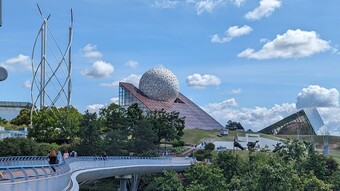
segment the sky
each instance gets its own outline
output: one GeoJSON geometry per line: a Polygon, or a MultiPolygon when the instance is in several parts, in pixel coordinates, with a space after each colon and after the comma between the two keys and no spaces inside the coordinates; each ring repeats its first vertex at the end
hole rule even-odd
{"type": "MultiPolygon", "coordinates": [[[[37,7],[37,2],[45,19],[49,14],[48,25],[58,43],[63,50],[67,47],[68,31],[70,24],[70,9],[73,13],[72,69],[72,104],[81,112],[88,110],[93,112],[112,103],[118,103],[118,81],[134,83],[138,88],[138,82],[144,72],[154,67],[162,66],[172,71],[178,78],[181,92],[210,114],[224,126],[228,120],[240,122],[246,129],[259,130],[305,107],[317,107],[320,114],[331,134],[340,136],[340,108],[339,101],[340,79],[340,29],[338,25],[340,1],[334,0],[242,0],[71,0],[28,1],[24,0],[3,1],[2,25],[0,29],[0,65],[8,70],[8,78],[0,83],[0,101],[20,101],[31,102],[32,64],[32,54],[35,63],[39,62],[39,44],[33,55],[32,49],[43,20],[37,7]]],[[[52,38],[48,37],[49,42],[53,43],[52,38]]]]}

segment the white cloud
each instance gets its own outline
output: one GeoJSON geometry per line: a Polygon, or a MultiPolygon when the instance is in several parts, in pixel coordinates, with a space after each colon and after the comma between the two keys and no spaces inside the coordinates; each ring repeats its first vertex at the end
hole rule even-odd
{"type": "MultiPolygon", "coordinates": [[[[226,1],[224,0],[198,0],[194,1],[195,3],[196,11],[198,15],[202,14],[203,12],[207,12],[209,13],[218,6],[224,3],[226,1]]],[[[191,2],[193,1],[188,1],[191,2]]]]}
{"type": "Polygon", "coordinates": [[[105,105],[101,104],[94,104],[86,106],[86,111],[87,109],[90,113],[94,113],[94,112],[98,113],[100,109],[105,107],[105,105]]]}
{"type": "Polygon", "coordinates": [[[240,122],[244,127],[246,129],[251,129],[257,131],[262,129],[284,118],[297,111],[295,104],[291,104],[285,103],[280,105],[276,104],[271,108],[260,107],[250,108],[242,108],[236,107],[237,105],[236,101],[232,99],[229,99],[229,103],[236,103],[234,104],[228,104],[227,100],[220,103],[211,103],[206,106],[202,108],[218,121],[224,126],[227,122],[229,120],[240,122]]]}
{"type": "Polygon", "coordinates": [[[151,7],[164,9],[175,8],[176,8],[179,3],[179,1],[175,0],[154,0],[154,1],[151,5],[151,7]]]}
{"type": "Polygon", "coordinates": [[[281,7],[281,0],[261,0],[260,3],[259,7],[256,8],[252,11],[248,12],[245,16],[246,19],[253,20],[258,20],[262,18],[263,17],[267,17],[271,15],[275,10],[276,9],[281,7]]]}
{"type": "Polygon", "coordinates": [[[141,75],[138,75],[132,74],[127,77],[117,81],[115,81],[111,83],[104,83],[100,84],[101,86],[110,87],[117,87],[119,86],[119,82],[124,82],[131,83],[137,87],[138,87],[139,81],[141,77],[141,75]]]}
{"type": "Polygon", "coordinates": [[[129,67],[134,69],[138,67],[139,63],[139,62],[134,60],[130,60],[126,62],[125,65],[129,67]]]}
{"type": "Polygon", "coordinates": [[[237,26],[235,26],[229,27],[229,28],[226,32],[225,30],[225,35],[220,37],[219,35],[215,34],[212,36],[211,41],[213,43],[223,43],[227,42],[231,40],[235,37],[237,37],[245,35],[250,33],[253,29],[247,25],[245,25],[241,27],[237,26]]]}
{"type": "Polygon", "coordinates": [[[5,60],[7,61],[1,62],[0,61],[0,66],[1,66],[10,71],[16,71],[31,70],[31,62],[30,57],[22,54],[20,54],[16,57],[12,58],[5,60]]]}
{"type": "Polygon", "coordinates": [[[242,6],[245,2],[247,0],[230,0],[234,5],[238,7],[242,6]]]}
{"type": "Polygon", "coordinates": [[[233,98],[217,103],[211,103],[207,106],[210,108],[213,108],[213,110],[222,110],[228,108],[230,106],[236,106],[238,105],[235,99],[233,98]]]}
{"type": "Polygon", "coordinates": [[[109,104],[115,103],[113,104],[119,104],[119,98],[118,97],[114,97],[109,100],[109,104]]]}
{"type": "Polygon", "coordinates": [[[298,95],[296,104],[297,108],[312,107],[338,107],[339,105],[339,94],[338,90],[334,88],[328,89],[321,87],[318,85],[311,85],[306,88],[303,88],[302,90],[298,95]]]}
{"type": "Polygon", "coordinates": [[[338,107],[332,107],[328,108],[322,107],[323,108],[318,108],[318,112],[319,112],[321,117],[325,123],[325,127],[326,127],[329,133],[329,134],[334,135],[340,136],[340,108],[338,107]]]}
{"type": "Polygon", "coordinates": [[[91,58],[98,58],[102,57],[102,53],[96,50],[97,45],[96,47],[96,45],[88,44],[82,49],[83,55],[84,57],[91,58]]]}
{"type": "Polygon", "coordinates": [[[272,41],[266,43],[262,48],[262,49],[256,52],[254,49],[249,48],[238,54],[238,57],[243,57],[260,60],[264,59],[279,58],[295,58],[311,56],[311,55],[331,49],[330,43],[324,40],[320,39],[315,31],[302,31],[299,29],[295,30],[288,30],[285,34],[281,35],[277,35],[277,37],[272,41]]]}
{"type": "Polygon", "coordinates": [[[231,93],[234,94],[240,94],[241,93],[241,89],[239,88],[237,89],[232,89],[231,93]]]}
{"type": "Polygon", "coordinates": [[[27,80],[26,80],[23,85],[24,88],[30,89],[31,87],[31,81],[27,80]]]}
{"type": "Polygon", "coordinates": [[[84,75],[87,76],[91,76],[95,78],[99,78],[108,77],[114,72],[114,68],[111,64],[101,60],[97,60],[99,61],[95,61],[92,65],[92,69],[90,70],[85,70],[81,72],[83,76],[84,75]]]}
{"type": "Polygon", "coordinates": [[[199,88],[206,88],[204,87],[209,86],[216,85],[217,86],[221,84],[221,80],[217,77],[213,75],[205,74],[204,75],[198,74],[192,74],[194,75],[189,75],[186,80],[187,85],[199,88]]]}

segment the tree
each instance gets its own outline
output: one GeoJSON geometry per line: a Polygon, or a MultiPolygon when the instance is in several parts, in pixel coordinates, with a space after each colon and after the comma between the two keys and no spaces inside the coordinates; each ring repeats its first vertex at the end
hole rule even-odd
{"type": "Polygon", "coordinates": [[[159,177],[156,178],[155,181],[157,185],[157,187],[156,189],[160,191],[184,191],[184,188],[179,178],[177,173],[173,171],[166,170],[163,172],[163,176],[159,177]]]}
{"type": "Polygon", "coordinates": [[[227,190],[227,186],[224,180],[222,172],[218,167],[208,165],[207,163],[197,163],[192,165],[188,168],[184,174],[184,175],[186,179],[185,184],[187,188],[192,188],[193,186],[198,184],[200,188],[205,188],[205,190],[216,191],[227,190]]]}
{"type": "Polygon", "coordinates": [[[33,123],[33,127],[29,130],[28,137],[34,138],[38,142],[43,142],[52,143],[54,142],[59,144],[66,143],[70,143],[76,138],[79,131],[79,127],[82,116],[73,106],[66,107],[61,108],[51,107],[46,107],[38,110],[34,112],[32,117],[33,123]]]}
{"type": "Polygon", "coordinates": [[[160,144],[160,141],[163,139],[167,141],[171,141],[176,139],[180,141],[180,137],[184,134],[183,131],[185,124],[184,118],[180,117],[178,112],[172,112],[168,113],[163,109],[159,110],[156,110],[148,114],[147,119],[149,120],[151,125],[153,129],[156,133],[158,138],[157,143],[160,144]]]}
{"type": "Polygon", "coordinates": [[[18,126],[24,125],[28,126],[30,123],[30,110],[25,108],[26,109],[22,109],[17,117],[11,120],[10,123],[18,126]]]}
{"type": "Polygon", "coordinates": [[[153,156],[157,147],[156,143],[157,141],[157,136],[156,134],[150,126],[149,121],[142,119],[140,119],[134,126],[134,127],[131,131],[131,136],[129,140],[129,145],[130,150],[134,155],[145,156],[153,156]]]}
{"type": "Polygon", "coordinates": [[[236,122],[229,120],[228,120],[226,125],[226,129],[231,130],[236,130],[240,129],[238,130],[243,130],[244,132],[244,127],[242,126],[240,122],[236,122]]]}
{"type": "Polygon", "coordinates": [[[108,132],[114,130],[119,130],[126,129],[127,125],[126,116],[126,110],[122,107],[116,104],[112,103],[106,108],[99,109],[101,110],[99,112],[100,116],[100,120],[103,124],[104,129],[104,132],[108,132]]]}
{"type": "Polygon", "coordinates": [[[97,114],[95,113],[90,113],[89,111],[85,111],[85,114],[84,114],[80,124],[80,143],[77,147],[78,154],[83,155],[98,155],[102,154],[101,148],[102,142],[100,129],[99,122],[97,119],[97,114]]]}

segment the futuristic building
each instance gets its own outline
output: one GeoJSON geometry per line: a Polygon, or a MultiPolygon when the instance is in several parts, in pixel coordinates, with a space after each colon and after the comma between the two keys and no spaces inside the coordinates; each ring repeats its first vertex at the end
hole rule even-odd
{"type": "Polygon", "coordinates": [[[301,110],[275,123],[265,128],[260,131],[261,133],[277,135],[310,135],[323,134],[321,133],[320,132],[320,127],[324,126],[324,123],[318,112],[316,108],[305,108],[301,110]]]}
{"type": "Polygon", "coordinates": [[[145,112],[164,109],[168,112],[174,111],[179,112],[181,117],[185,117],[185,127],[190,128],[205,129],[209,130],[216,129],[220,130],[224,127],[189,99],[179,92],[179,83],[176,76],[168,69],[161,67],[151,69],[144,74],[140,80],[139,85],[139,89],[132,84],[123,82],[119,82],[119,106],[127,107],[135,103],[145,112]]]}
{"type": "Polygon", "coordinates": [[[14,118],[17,117],[22,109],[26,109],[25,108],[30,110],[32,106],[32,104],[28,102],[14,102],[0,101],[0,117],[3,119],[9,120],[14,118]]]}

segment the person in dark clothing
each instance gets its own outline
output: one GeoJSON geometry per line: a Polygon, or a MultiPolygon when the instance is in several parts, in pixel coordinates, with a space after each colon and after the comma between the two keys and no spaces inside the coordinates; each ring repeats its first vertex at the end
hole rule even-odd
{"type": "Polygon", "coordinates": [[[52,170],[53,168],[54,173],[56,171],[54,167],[52,166],[55,164],[57,164],[57,155],[55,150],[53,150],[49,153],[48,157],[49,165],[50,163],[52,170]]]}

